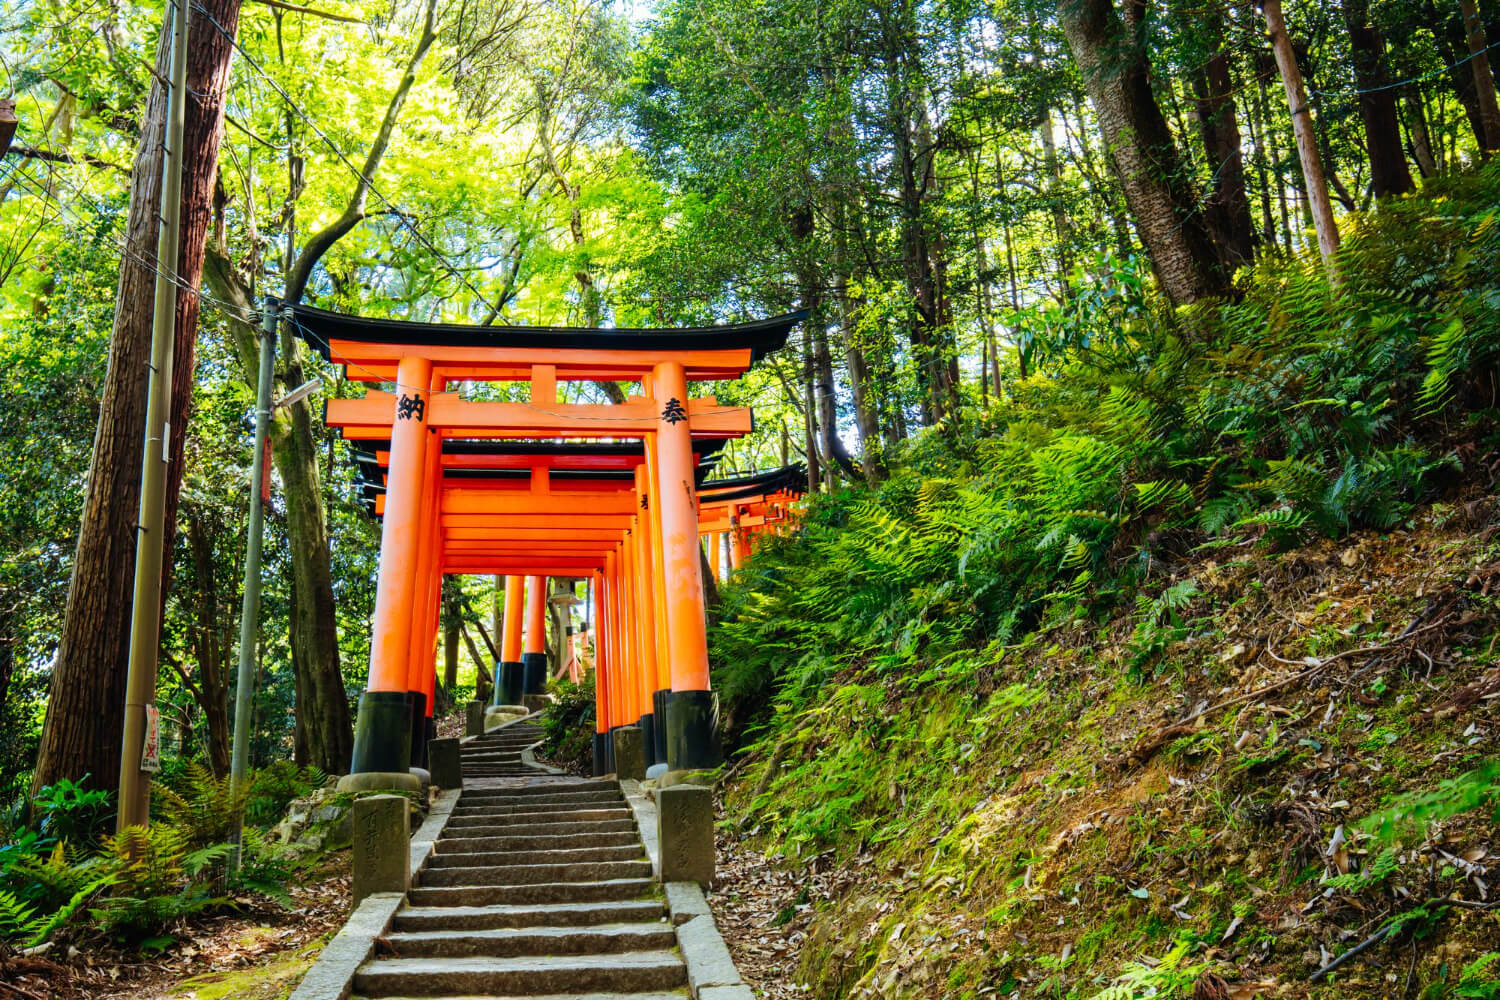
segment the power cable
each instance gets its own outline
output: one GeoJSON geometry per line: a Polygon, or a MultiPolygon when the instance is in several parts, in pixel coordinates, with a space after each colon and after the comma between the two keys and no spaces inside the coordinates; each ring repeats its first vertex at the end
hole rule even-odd
{"type": "Polygon", "coordinates": [[[404,212],[388,199],[363,172],[280,84],[268,74],[261,64],[240,45],[234,34],[230,32],[201,4],[193,2],[193,9],[206,19],[229,43],[261,78],[266,81],[282,100],[318,137],[355,176],[390,212],[405,229],[447,269],[451,277],[457,278],[481,302],[488,304],[489,298],[468,279],[450,258],[417,229],[404,212]]]}

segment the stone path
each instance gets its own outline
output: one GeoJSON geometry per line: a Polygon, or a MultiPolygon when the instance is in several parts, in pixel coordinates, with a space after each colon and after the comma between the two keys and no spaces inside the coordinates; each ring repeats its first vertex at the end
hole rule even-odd
{"type": "Polygon", "coordinates": [[[522,750],[541,739],[540,729],[527,720],[472,740],[462,747],[465,787],[425,869],[418,875],[388,934],[377,942],[376,957],[361,966],[354,979],[355,997],[530,997],[551,1000],[663,1000],[686,997],[687,971],[630,808],[615,782],[546,775],[522,759],[522,750]]]}

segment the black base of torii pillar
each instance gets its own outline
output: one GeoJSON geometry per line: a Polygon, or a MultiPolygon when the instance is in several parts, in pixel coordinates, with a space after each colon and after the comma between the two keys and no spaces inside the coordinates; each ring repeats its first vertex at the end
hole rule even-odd
{"type": "Polygon", "coordinates": [[[523,661],[506,661],[499,664],[499,670],[494,688],[492,703],[494,707],[522,704],[522,697],[525,692],[524,677],[525,668],[523,661]]]}
{"type": "Polygon", "coordinates": [[[665,732],[666,744],[666,761],[670,771],[712,769],[722,763],[723,759],[719,728],[718,692],[710,691],[667,691],[665,732]]]}

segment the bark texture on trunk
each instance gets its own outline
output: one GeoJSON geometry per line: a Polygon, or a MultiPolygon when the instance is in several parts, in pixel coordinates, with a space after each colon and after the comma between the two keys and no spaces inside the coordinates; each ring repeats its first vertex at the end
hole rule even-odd
{"type": "Polygon", "coordinates": [[[1227,52],[1219,47],[1193,81],[1196,112],[1204,147],[1212,177],[1204,208],[1206,222],[1224,266],[1231,272],[1252,261],[1255,242],[1254,228],[1245,183],[1240,134],[1233,95],[1235,91],[1227,52]]]}
{"type": "Polygon", "coordinates": [[[1291,113],[1293,131],[1321,256],[1326,265],[1332,269],[1339,244],[1339,234],[1332,212],[1327,180],[1300,68],[1287,29],[1279,0],[1263,0],[1263,12],[1291,113]]]}
{"type": "Polygon", "coordinates": [[[1463,20],[1464,32],[1479,111],[1480,127],[1477,131],[1486,152],[1500,151],[1500,106],[1497,102],[1495,80],[1490,65],[1487,34],[1479,15],[1476,0],[1458,0],[1463,20]]]}
{"type": "Polygon", "coordinates": [[[1374,195],[1379,198],[1403,194],[1415,188],[1402,147],[1397,101],[1398,90],[1390,88],[1382,34],[1370,21],[1367,0],[1345,0],[1343,10],[1350,41],[1357,88],[1361,91],[1359,105],[1371,169],[1371,184],[1374,195]]]}
{"type": "Polygon", "coordinates": [[[1215,250],[1169,128],[1150,86],[1150,67],[1143,47],[1131,40],[1124,23],[1108,0],[1059,0],[1058,12],[1070,49],[1084,79],[1139,234],[1163,290],[1174,304],[1181,305],[1231,291],[1227,274],[1215,250]]]}
{"type": "Polygon", "coordinates": [[[215,565],[215,540],[209,528],[197,512],[189,509],[186,514],[186,537],[192,569],[194,624],[191,646],[196,660],[196,679],[182,669],[180,678],[194,698],[203,714],[207,735],[207,757],[214,776],[223,777],[230,773],[231,733],[228,705],[229,686],[228,657],[233,618],[221,604],[215,565]]]}
{"type": "Polygon", "coordinates": [[[457,682],[462,605],[459,598],[457,578],[444,575],[442,590],[443,597],[442,614],[444,661],[444,688],[450,695],[457,682]]]}
{"type": "MultiPolygon", "coordinates": [[[[145,410],[162,174],[161,152],[167,101],[163,80],[169,75],[169,33],[165,33],[157,48],[155,81],[146,100],[140,140],[135,157],[110,353],[63,626],[49,688],[48,708],[32,784],[33,791],[64,778],[78,780],[88,773],[91,787],[114,790],[118,783],[145,410]]],[[[164,576],[169,576],[192,382],[201,278],[232,52],[231,42],[196,9],[191,15],[187,73],[188,98],[183,142],[182,221],[178,266],[181,284],[176,303],[175,361],[171,407],[166,499],[164,576]]],[[[202,7],[232,36],[237,30],[240,0],[202,0],[202,7]]]]}

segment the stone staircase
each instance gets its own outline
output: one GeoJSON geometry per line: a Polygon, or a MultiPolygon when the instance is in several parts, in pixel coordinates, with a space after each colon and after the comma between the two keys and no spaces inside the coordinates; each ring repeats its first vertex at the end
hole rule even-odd
{"type": "Polygon", "coordinates": [[[540,726],[528,718],[473,739],[463,746],[461,757],[466,787],[473,779],[484,778],[537,776],[538,770],[523,763],[521,757],[522,751],[542,740],[544,736],[540,726]]]}
{"type": "Polygon", "coordinates": [[[463,745],[464,789],[426,867],[419,873],[389,933],[377,942],[375,957],[359,968],[352,983],[355,997],[542,998],[549,1000],[663,1000],[686,997],[687,972],[629,807],[615,782],[545,775],[521,762],[519,751],[541,739],[536,725],[522,721],[463,745]]]}

